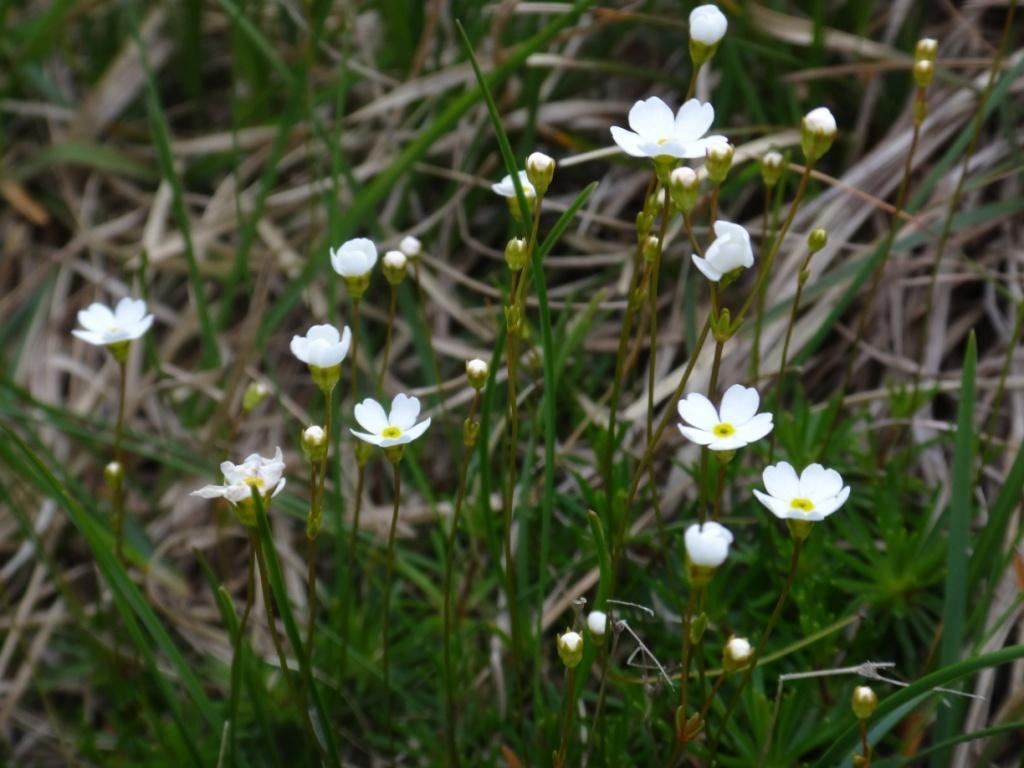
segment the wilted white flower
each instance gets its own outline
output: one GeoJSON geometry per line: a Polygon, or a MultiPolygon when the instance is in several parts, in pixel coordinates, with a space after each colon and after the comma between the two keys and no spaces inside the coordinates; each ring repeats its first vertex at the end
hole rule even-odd
{"type": "Polygon", "coordinates": [[[689,32],[692,39],[707,46],[717,45],[724,36],[727,30],[727,20],[723,13],[714,4],[706,4],[694,8],[689,17],[689,32]]]}
{"type": "MultiPolygon", "coordinates": [[[[511,175],[505,175],[499,183],[492,184],[492,189],[496,194],[509,199],[516,199],[516,190],[511,175]]],[[[525,170],[518,171],[520,183],[522,187],[524,195],[527,199],[536,197],[536,191],[525,170]]]]}
{"type": "Polygon", "coordinates": [[[696,267],[711,281],[718,282],[727,274],[738,269],[751,267],[755,263],[749,233],[741,225],[721,220],[717,220],[714,225],[715,239],[707,249],[704,258],[694,253],[691,257],[696,267]]]}
{"type": "Polygon", "coordinates": [[[421,407],[418,398],[399,393],[392,401],[390,413],[386,413],[382,405],[371,398],[365,399],[356,405],[354,411],[355,419],[366,432],[350,430],[353,435],[366,442],[384,448],[408,444],[423,434],[430,425],[431,419],[416,423],[421,407]]]}
{"type": "Polygon", "coordinates": [[[420,240],[414,236],[409,235],[402,238],[399,245],[399,249],[409,258],[417,258],[422,252],[422,245],[420,240]]]}
{"type": "Polygon", "coordinates": [[[709,521],[702,524],[694,524],[688,527],[684,535],[685,546],[688,558],[693,564],[708,568],[716,568],[724,562],[728,554],[729,547],[733,540],[733,534],[726,528],[715,521],[709,521]]]}
{"type": "Polygon", "coordinates": [[[758,413],[759,395],[756,389],[737,384],[728,388],[722,398],[720,409],[716,408],[703,394],[691,393],[678,402],[678,412],[681,418],[691,426],[678,425],[681,433],[692,441],[716,451],[731,451],[745,446],[767,435],[773,429],[773,416],[769,413],[758,413]]]}
{"type": "Polygon", "coordinates": [[[220,466],[224,479],[224,485],[206,485],[190,494],[204,498],[224,498],[233,504],[241,523],[252,526],[255,522],[255,511],[252,504],[252,489],[255,488],[266,500],[278,494],[285,486],[286,481],[283,475],[285,466],[281,449],[277,446],[273,458],[265,458],[255,453],[251,454],[240,464],[236,465],[229,461],[222,462],[220,466]]]}
{"type": "Polygon", "coordinates": [[[614,125],[610,129],[614,140],[623,151],[632,156],[641,157],[704,158],[709,146],[726,142],[726,137],[719,135],[705,136],[714,119],[714,110],[710,103],[703,103],[696,99],[690,99],[681,106],[676,116],[663,100],[657,97],[651,97],[645,100],[637,101],[630,110],[628,120],[631,131],[614,125]]]}
{"type": "Polygon", "coordinates": [[[607,632],[608,626],[608,618],[606,612],[595,610],[589,613],[587,617],[587,625],[589,630],[594,636],[599,638],[604,636],[607,632]]]}
{"type": "Polygon", "coordinates": [[[844,486],[841,475],[835,470],[826,468],[817,463],[807,466],[798,477],[794,467],[786,461],[764,468],[763,479],[767,493],[754,489],[754,496],[778,518],[810,522],[817,522],[832,514],[844,504],[850,493],[850,486],[844,486]]]}
{"type": "Polygon", "coordinates": [[[351,331],[346,325],[341,333],[333,326],[328,324],[313,325],[304,336],[294,335],[289,346],[293,354],[301,361],[312,367],[327,369],[340,364],[346,358],[351,342],[351,331]]]}
{"type": "Polygon", "coordinates": [[[370,273],[377,261],[377,249],[373,242],[366,238],[356,238],[344,242],[338,249],[330,248],[330,256],[332,265],[336,273],[345,278],[358,278],[366,276],[370,273]]]}
{"type": "Polygon", "coordinates": [[[144,300],[125,297],[120,299],[113,311],[102,303],[92,303],[85,309],[78,312],[77,319],[82,328],[72,330],[73,335],[92,345],[104,346],[131,341],[143,335],[151,326],[154,319],[152,314],[147,314],[147,307],[144,300]]]}

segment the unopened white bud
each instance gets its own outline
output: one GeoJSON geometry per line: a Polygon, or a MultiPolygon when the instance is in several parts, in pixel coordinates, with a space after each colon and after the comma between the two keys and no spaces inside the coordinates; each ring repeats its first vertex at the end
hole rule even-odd
{"type": "Polygon", "coordinates": [[[409,235],[401,239],[399,246],[399,250],[409,258],[415,258],[422,254],[422,245],[420,240],[414,236],[409,235]]]}
{"type": "Polygon", "coordinates": [[[557,637],[556,644],[559,656],[567,668],[574,668],[581,662],[583,654],[583,636],[574,631],[568,631],[557,637]]]}
{"type": "Polygon", "coordinates": [[[487,379],[489,375],[489,366],[487,362],[482,359],[477,358],[466,362],[466,373],[471,385],[476,389],[482,389],[486,384],[487,379]]]}
{"type": "Polygon", "coordinates": [[[747,666],[749,663],[753,654],[753,649],[747,638],[737,637],[734,636],[729,639],[724,647],[723,656],[723,667],[728,672],[734,672],[747,666]]]}
{"type": "Polygon", "coordinates": [[[303,431],[301,440],[302,448],[308,459],[312,462],[317,462],[322,460],[326,456],[328,444],[328,437],[325,431],[321,426],[313,425],[308,427],[303,431]]]}
{"type": "Polygon", "coordinates": [[[803,151],[807,159],[812,162],[817,160],[828,151],[837,133],[837,126],[835,118],[827,108],[821,106],[811,111],[803,118],[801,143],[803,151]]]}
{"type": "Polygon", "coordinates": [[[608,627],[608,618],[606,612],[595,610],[589,613],[587,617],[587,625],[590,632],[595,638],[602,638],[606,635],[608,627]]]}
{"type": "Polygon", "coordinates": [[[408,260],[406,254],[399,250],[389,250],[384,255],[382,259],[382,271],[389,284],[394,285],[398,285],[404,279],[408,260]]]}
{"type": "Polygon", "coordinates": [[[544,153],[534,152],[528,156],[526,163],[527,177],[536,190],[538,195],[543,195],[552,181],[556,163],[554,159],[544,153]]]}

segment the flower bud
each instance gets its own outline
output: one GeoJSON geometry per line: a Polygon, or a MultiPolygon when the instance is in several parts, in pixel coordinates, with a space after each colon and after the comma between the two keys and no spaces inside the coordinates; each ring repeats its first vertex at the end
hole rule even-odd
{"type": "Polygon", "coordinates": [[[422,251],[422,245],[420,240],[414,236],[409,235],[401,239],[399,246],[399,250],[407,257],[411,259],[415,258],[421,255],[422,251]]]}
{"type": "Polygon", "coordinates": [[[690,39],[689,46],[691,58],[695,66],[699,67],[712,58],[720,42],[727,30],[728,23],[724,15],[714,4],[706,4],[694,8],[689,17],[689,25],[690,39]]]}
{"type": "Polygon", "coordinates": [[[557,649],[559,656],[566,667],[570,669],[574,668],[582,661],[584,643],[582,635],[573,631],[568,631],[563,634],[558,636],[556,642],[557,649]]]}
{"type": "Polygon", "coordinates": [[[474,447],[478,438],[480,425],[478,420],[472,418],[468,418],[464,421],[463,428],[463,443],[465,447],[470,448],[474,447]]]}
{"type": "Polygon", "coordinates": [[[385,253],[381,261],[383,274],[390,285],[395,286],[401,283],[405,276],[407,264],[408,260],[406,254],[399,250],[390,250],[385,253]]]}
{"type": "Polygon", "coordinates": [[[122,464],[117,461],[111,461],[104,467],[104,479],[108,487],[112,492],[116,492],[120,490],[123,484],[124,474],[124,469],[122,464]]]}
{"type": "Polygon", "coordinates": [[[599,642],[603,641],[608,629],[608,618],[606,612],[595,610],[589,613],[587,617],[587,626],[592,637],[599,642]]]}
{"type": "Polygon", "coordinates": [[[691,167],[682,166],[672,171],[669,178],[669,189],[673,204],[684,214],[689,214],[695,206],[699,192],[699,179],[696,173],[691,167]]]}
{"type": "Polygon", "coordinates": [[[527,243],[525,239],[521,238],[513,238],[508,241],[505,250],[505,260],[510,270],[517,272],[521,270],[525,267],[527,260],[527,243]]]}
{"type": "Polygon", "coordinates": [[[543,196],[547,190],[553,178],[556,163],[552,157],[540,152],[534,152],[526,159],[526,170],[528,179],[533,185],[538,196],[543,196]]]}
{"type": "Polygon", "coordinates": [[[706,163],[706,168],[710,179],[717,184],[721,184],[726,178],[731,167],[734,154],[734,146],[727,142],[718,142],[710,145],[707,150],[706,163]]]}
{"type": "Polygon", "coordinates": [[[915,62],[913,69],[913,76],[917,86],[922,89],[927,88],[931,83],[934,73],[934,63],[930,60],[923,59],[915,62]]]}
{"type": "Polygon", "coordinates": [[[302,450],[312,463],[317,463],[321,461],[326,457],[328,448],[328,437],[325,431],[321,426],[313,425],[308,427],[302,432],[301,441],[302,450]]]}
{"type": "Polygon", "coordinates": [[[809,112],[802,120],[802,131],[801,144],[803,152],[808,161],[813,162],[817,160],[826,153],[832,144],[837,132],[837,127],[835,119],[831,112],[825,107],[819,107],[809,112]]]}
{"type": "Polygon", "coordinates": [[[761,160],[761,172],[764,183],[766,187],[771,188],[775,186],[779,180],[784,169],[785,165],[784,157],[778,152],[773,150],[766,153],[761,160]]]}
{"type": "Polygon", "coordinates": [[[920,61],[929,61],[934,62],[937,56],[938,44],[936,40],[932,38],[922,38],[917,43],[915,49],[915,60],[920,61]]]}
{"type": "Polygon", "coordinates": [[[877,707],[878,703],[877,696],[871,688],[867,686],[856,686],[853,691],[851,701],[851,706],[855,715],[858,719],[865,720],[871,716],[877,707]]]}
{"type": "Polygon", "coordinates": [[[489,366],[487,362],[481,359],[477,358],[466,362],[466,371],[467,377],[472,387],[478,390],[482,389],[486,384],[489,374],[489,366]]]}
{"type": "Polygon", "coordinates": [[[753,655],[753,649],[749,641],[745,638],[733,636],[726,643],[723,650],[723,667],[726,672],[732,673],[745,668],[750,662],[753,655]]]}
{"type": "Polygon", "coordinates": [[[823,249],[827,243],[828,239],[827,229],[822,228],[816,228],[811,231],[808,237],[808,247],[813,254],[823,249]]]}
{"type": "Polygon", "coordinates": [[[643,241],[641,247],[643,257],[647,263],[653,263],[660,252],[660,241],[658,237],[649,234],[643,241]]]}
{"type": "Polygon", "coordinates": [[[687,555],[687,569],[692,583],[696,586],[707,585],[716,570],[726,560],[733,536],[725,527],[714,521],[709,521],[702,524],[694,524],[688,527],[684,535],[684,542],[687,555]]]}
{"type": "Polygon", "coordinates": [[[244,412],[248,413],[252,411],[270,395],[270,390],[261,382],[251,382],[247,387],[243,395],[242,407],[244,412]]]}

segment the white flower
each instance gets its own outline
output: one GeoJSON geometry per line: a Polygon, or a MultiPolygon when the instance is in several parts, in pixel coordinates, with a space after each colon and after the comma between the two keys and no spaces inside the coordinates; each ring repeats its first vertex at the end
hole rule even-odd
{"type": "MultiPolygon", "coordinates": [[[[499,183],[492,184],[492,190],[497,194],[506,198],[516,199],[516,194],[515,187],[513,183],[511,175],[505,175],[499,183]]],[[[536,196],[536,191],[525,170],[518,171],[520,183],[523,189],[524,196],[529,199],[536,196]]]]}
{"type": "Polygon", "coordinates": [[[759,398],[758,390],[737,384],[728,388],[722,398],[720,409],[716,410],[713,404],[704,396],[698,393],[691,393],[678,402],[678,412],[681,418],[691,426],[678,425],[682,434],[692,441],[716,451],[731,451],[745,446],[767,435],[773,429],[773,416],[769,413],[757,413],[759,398]]]}
{"type": "Polygon", "coordinates": [[[727,20],[723,13],[714,4],[706,4],[694,8],[689,17],[689,30],[691,38],[705,45],[710,46],[717,44],[725,34],[727,29],[727,20]]]}
{"type": "Polygon", "coordinates": [[[684,535],[685,546],[687,554],[691,562],[696,565],[709,568],[717,568],[725,561],[733,536],[730,531],[717,522],[710,521],[702,524],[694,524],[688,527],[684,535]]]}
{"type": "Polygon", "coordinates": [[[750,267],[755,263],[749,233],[741,225],[721,220],[714,223],[716,238],[707,249],[704,257],[692,254],[693,263],[711,281],[718,282],[727,274],[737,269],[750,267]]]}
{"type": "Polygon", "coordinates": [[[784,461],[764,468],[763,479],[767,493],[754,489],[755,496],[778,518],[814,522],[822,520],[836,511],[844,504],[850,493],[850,486],[844,486],[841,475],[836,471],[815,463],[806,467],[798,478],[793,466],[784,461]]]}
{"type": "Polygon", "coordinates": [[[72,330],[73,335],[93,345],[101,346],[130,341],[143,335],[151,326],[154,319],[152,314],[147,314],[147,307],[144,300],[124,297],[117,304],[113,311],[108,306],[95,302],[77,313],[77,319],[82,328],[72,330]]]}
{"type": "Polygon", "coordinates": [[[286,482],[283,476],[285,466],[281,449],[277,447],[273,458],[265,458],[255,453],[251,454],[240,464],[236,465],[229,461],[222,462],[220,466],[224,479],[224,485],[208,485],[190,493],[203,498],[224,498],[236,505],[251,500],[251,489],[255,488],[266,498],[276,496],[284,487],[286,482]]]}
{"type": "Polygon", "coordinates": [[[728,672],[734,672],[746,666],[750,661],[753,654],[753,649],[749,641],[745,638],[733,636],[727,642],[724,648],[723,657],[723,665],[728,672]]]}
{"type": "Polygon", "coordinates": [[[608,619],[606,613],[598,610],[594,610],[589,613],[587,617],[587,625],[590,632],[597,637],[602,637],[606,634],[608,626],[608,619]]]}
{"type": "Polygon", "coordinates": [[[405,237],[400,241],[399,248],[407,257],[412,258],[419,256],[422,252],[422,245],[420,240],[414,236],[410,235],[405,237]]]}
{"type": "Polygon", "coordinates": [[[307,332],[306,336],[293,336],[290,345],[291,352],[301,361],[312,367],[327,369],[340,364],[346,358],[351,342],[351,331],[346,325],[341,334],[334,326],[327,324],[312,326],[307,332]]]}
{"type": "Polygon", "coordinates": [[[820,107],[808,112],[803,121],[805,128],[813,133],[829,138],[834,137],[837,131],[837,126],[836,121],[830,110],[824,107],[820,107]]]}
{"type": "Polygon", "coordinates": [[[665,102],[656,96],[635,103],[629,113],[628,119],[631,131],[614,125],[610,129],[614,140],[623,151],[632,156],[653,158],[665,156],[677,158],[705,158],[709,146],[725,142],[725,137],[720,135],[705,136],[714,119],[714,110],[710,103],[703,103],[696,99],[691,99],[684,103],[675,116],[665,102]]]}
{"type": "Polygon", "coordinates": [[[364,238],[356,238],[344,242],[338,249],[330,248],[330,256],[332,265],[336,273],[343,277],[361,277],[370,273],[377,260],[377,248],[371,240],[364,238]]]}
{"type": "Polygon", "coordinates": [[[390,413],[386,414],[382,405],[371,398],[366,399],[356,405],[354,411],[355,419],[366,432],[361,432],[351,429],[353,435],[366,442],[384,448],[407,444],[422,435],[430,425],[432,419],[428,418],[417,424],[416,420],[420,411],[420,403],[418,398],[399,393],[392,401],[390,413]]]}

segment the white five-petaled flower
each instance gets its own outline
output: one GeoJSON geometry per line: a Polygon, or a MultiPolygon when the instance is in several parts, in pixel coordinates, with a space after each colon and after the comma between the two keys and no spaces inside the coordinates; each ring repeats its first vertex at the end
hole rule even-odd
{"type": "Polygon", "coordinates": [[[691,258],[696,267],[711,281],[718,282],[727,274],[737,269],[752,267],[754,259],[749,233],[740,225],[718,219],[714,225],[716,238],[707,249],[704,258],[694,253],[691,258]]]}
{"type": "Polygon", "coordinates": [[[377,250],[375,244],[367,238],[356,238],[344,242],[338,249],[330,248],[330,256],[332,265],[336,273],[345,278],[362,277],[370,273],[377,260],[377,250]]]}
{"type": "Polygon", "coordinates": [[[678,412],[681,418],[691,426],[678,425],[681,433],[690,440],[716,451],[729,451],[739,449],[767,435],[773,429],[773,416],[769,413],[757,413],[760,400],[756,389],[736,384],[725,390],[719,410],[702,394],[691,393],[678,402],[678,412]]]}
{"type": "MultiPolygon", "coordinates": [[[[491,185],[492,190],[497,194],[503,197],[513,199],[517,197],[515,187],[511,175],[505,175],[500,182],[491,185]]],[[[536,191],[525,170],[520,170],[518,174],[524,195],[528,199],[536,196],[536,191]]]]}
{"type": "Polygon", "coordinates": [[[340,364],[346,358],[351,342],[351,331],[346,325],[341,333],[333,326],[328,324],[311,326],[305,336],[294,335],[289,346],[293,354],[301,361],[312,367],[327,369],[340,364]]]}
{"type": "Polygon", "coordinates": [[[708,568],[716,568],[724,562],[728,554],[729,547],[733,540],[733,534],[718,522],[709,521],[702,524],[694,524],[688,527],[684,536],[685,548],[690,561],[695,565],[708,568]]]}
{"type": "Polygon", "coordinates": [[[799,476],[791,464],[783,461],[763,469],[763,480],[767,493],[755,489],[754,494],[777,518],[811,522],[817,522],[832,514],[844,504],[850,493],[850,486],[844,486],[841,475],[836,471],[816,463],[807,466],[799,476]]]}
{"type": "Polygon", "coordinates": [[[190,494],[204,498],[224,498],[236,505],[242,504],[251,499],[253,487],[265,498],[276,496],[284,487],[286,482],[283,476],[285,465],[281,448],[277,447],[273,457],[265,458],[255,453],[251,454],[239,465],[225,460],[220,466],[224,479],[224,485],[206,485],[190,494]]]}
{"type": "Polygon", "coordinates": [[[369,397],[355,406],[354,415],[357,422],[367,432],[362,432],[351,429],[352,434],[365,442],[385,448],[407,444],[422,435],[430,425],[432,419],[428,418],[417,424],[416,420],[420,412],[420,403],[418,398],[399,393],[392,401],[390,413],[386,413],[382,405],[369,397]]]}
{"type": "Polygon", "coordinates": [[[714,109],[710,103],[703,103],[696,99],[690,99],[681,106],[676,116],[663,100],[655,96],[635,103],[628,116],[630,131],[614,125],[610,129],[614,140],[623,151],[632,156],[654,158],[667,156],[679,159],[686,158],[702,158],[706,156],[708,147],[726,142],[726,137],[719,135],[705,136],[714,119],[714,109]]]}
{"type": "Polygon", "coordinates": [[[140,337],[151,327],[154,319],[152,314],[148,314],[145,300],[123,297],[113,310],[101,303],[92,303],[85,309],[78,312],[77,319],[82,328],[77,328],[72,331],[73,335],[93,345],[101,346],[130,341],[140,337]]]}
{"type": "Polygon", "coordinates": [[[689,17],[689,32],[692,39],[709,46],[719,43],[727,31],[727,20],[723,13],[714,4],[706,4],[694,8],[689,17]]]}

